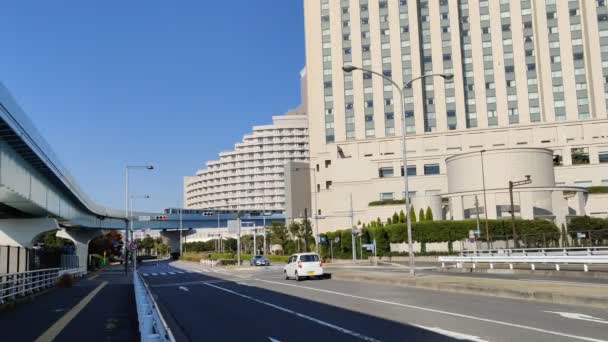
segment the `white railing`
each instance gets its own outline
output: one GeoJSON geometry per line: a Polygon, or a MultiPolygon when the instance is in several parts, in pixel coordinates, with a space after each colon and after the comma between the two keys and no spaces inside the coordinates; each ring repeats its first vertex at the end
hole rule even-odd
{"type": "Polygon", "coordinates": [[[530,268],[535,271],[535,264],[554,264],[556,270],[560,271],[560,264],[582,264],[586,273],[590,264],[608,264],[608,247],[570,247],[568,248],[537,248],[515,249],[480,250],[462,251],[460,256],[452,256],[438,257],[444,268],[446,262],[455,264],[457,268],[462,268],[464,263],[470,263],[474,269],[477,263],[488,263],[492,270],[497,263],[508,264],[510,269],[513,269],[513,264],[529,264],[530,268]]]}
{"type": "Polygon", "coordinates": [[[217,262],[217,260],[201,259],[200,262],[203,265],[212,267],[216,266],[217,262]]]}
{"type": "Polygon", "coordinates": [[[0,304],[31,295],[36,292],[52,287],[56,284],[61,272],[61,268],[51,268],[39,270],[14,273],[0,274],[0,304]]]}
{"type": "Polygon", "coordinates": [[[139,272],[133,272],[133,279],[138,316],[141,341],[165,341],[174,342],[175,340],[171,331],[161,314],[157,304],[152,295],[149,288],[143,279],[139,272]]]}

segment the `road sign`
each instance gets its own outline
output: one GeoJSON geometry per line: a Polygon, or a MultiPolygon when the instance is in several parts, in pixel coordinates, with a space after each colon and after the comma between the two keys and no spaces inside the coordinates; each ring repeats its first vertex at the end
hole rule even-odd
{"type": "Polygon", "coordinates": [[[469,230],[469,239],[474,239],[475,237],[475,231],[473,230],[469,230]]]}
{"type": "Polygon", "coordinates": [[[372,251],[374,248],[374,244],[362,244],[362,247],[365,248],[367,249],[365,250],[372,251]]]}
{"type": "Polygon", "coordinates": [[[231,234],[238,234],[239,232],[239,225],[237,220],[228,220],[227,222],[228,232],[231,234]]]}
{"type": "Polygon", "coordinates": [[[133,251],[136,250],[137,250],[138,246],[136,242],[133,241],[129,243],[129,249],[133,251]]]}
{"type": "Polygon", "coordinates": [[[356,235],[361,234],[362,230],[361,229],[353,228],[352,230],[352,234],[356,235]]]}
{"type": "Polygon", "coordinates": [[[582,232],[578,232],[577,234],[577,238],[585,238],[587,237],[586,233],[582,232]]]}
{"type": "Polygon", "coordinates": [[[321,235],[320,240],[323,244],[324,243],[327,241],[326,237],[322,236],[321,235]]]}
{"type": "Polygon", "coordinates": [[[151,216],[139,216],[138,219],[138,221],[149,221],[151,220],[151,216]]]}
{"type": "Polygon", "coordinates": [[[340,240],[340,238],[339,237],[335,237],[334,239],[334,243],[338,243],[340,240]]]}

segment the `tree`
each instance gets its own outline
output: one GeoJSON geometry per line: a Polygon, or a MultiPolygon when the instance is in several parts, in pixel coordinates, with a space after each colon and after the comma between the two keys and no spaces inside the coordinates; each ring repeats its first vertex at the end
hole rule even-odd
{"type": "Polygon", "coordinates": [[[432,210],[428,205],[427,208],[425,216],[425,220],[429,221],[433,221],[433,214],[432,210]]]}
{"type": "Polygon", "coordinates": [[[423,209],[421,208],[419,212],[418,219],[419,223],[420,222],[427,220],[425,218],[425,214],[423,209]]]}
{"type": "Polygon", "coordinates": [[[301,223],[299,222],[295,222],[295,221],[290,224],[288,229],[293,240],[295,240],[297,244],[297,251],[300,252],[302,251],[301,247],[301,243],[303,228],[301,223]]]}
{"type": "Polygon", "coordinates": [[[400,222],[400,217],[398,213],[396,212],[395,212],[392,217],[392,223],[396,223],[395,224],[400,222]]]}
{"type": "Polygon", "coordinates": [[[406,217],[403,210],[401,210],[399,214],[399,221],[397,222],[402,223],[406,223],[406,217]]]}
{"type": "Polygon", "coordinates": [[[310,241],[314,242],[313,237],[312,227],[311,226],[310,221],[308,218],[304,218],[304,219],[301,225],[301,230],[300,234],[301,236],[304,240],[305,250],[306,252],[310,251],[309,245],[310,241]]]}
{"type": "Polygon", "coordinates": [[[286,252],[287,243],[289,239],[289,232],[287,228],[284,223],[280,222],[273,222],[270,226],[270,244],[277,244],[281,245],[283,252],[286,252]]]}
{"type": "MultiPolygon", "coordinates": [[[[415,222],[417,221],[416,218],[415,210],[413,206],[411,206],[410,209],[410,218],[411,222],[415,222]]],[[[405,223],[404,221],[403,223],[405,223]]]]}
{"type": "Polygon", "coordinates": [[[377,223],[377,227],[382,227],[383,225],[381,220],[378,216],[376,223],[377,223]]]}
{"type": "Polygon", "coordinates": [[[393,224],[392,223],[392,219],[390,217],[388,218],[387,219],[386,224],[389,225],[393,224]]]}

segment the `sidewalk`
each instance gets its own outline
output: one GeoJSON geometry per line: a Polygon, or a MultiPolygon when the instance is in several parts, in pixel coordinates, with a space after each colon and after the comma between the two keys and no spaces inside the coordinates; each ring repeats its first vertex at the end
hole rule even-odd
{"type": "Polygon", "coordinates": [[[608,285],[578,284],[556,281],[530,280],[522,280],[479,278],[464,277],[455,275],[432,275],[426,274],[417,276],[413,279],[403,273],[378,271],[370,272],[349,269],[331,268],[331,277],[336,280],[359,281],[390,285],[412,287],[463,293],[547,302],[561,304],[582,305],[608,309],[608,285]]]}
{"type": "Polygon", "coordinates": [[[107,268],[96,274],[90,276],[86,279],[76,281],[73,287],[54,289],[35,297],[31,301],[18,304],[14,309],[5,310],[0,312],[0,330],[7,341],[25,341],[46,340],[50,336],[55,336],[54,341],[72,341],[85,339],[89,342],[96,341],[131,341],[139,339],[137,317],[131,278],[124,275],[124,266],[116,265],[107,268]]]}

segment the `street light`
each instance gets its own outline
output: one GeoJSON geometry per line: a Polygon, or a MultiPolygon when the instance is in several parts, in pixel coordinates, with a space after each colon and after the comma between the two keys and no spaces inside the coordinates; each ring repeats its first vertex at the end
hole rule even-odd
{"type": "Polygon", "coordinates": [[[126,218],[125,227],[125,240],[124,244],[125,262],[125,274],[129,273],[128,272],[128,254],[129,230],[129,226],[128,222],[130,222],[130,209],[129,202],[130,204],[129,181],[129,171],[132,169],[136,169],[153,170],[155,166],[149,165],[125,165],[125,220],[126,218]]]}
{"type": "Polygon", "coordinates": [[[487,150],[481,150],[480,153],[481,166],[482,176],[482,187],[483,189],[484,207],[485,225],[487,249],[490,250],[491,248],[489,229],[488,222],[488,211],[486,195],[485,174],[484,162],[483,153],[487,152],[485,151],[487,150]]]}
{"type": "MultiPolygon", "coordinates": [[[[129,206],[130,210],[129,217],[130,228],[131,240],[134,241],[135,239],[133,226],[133,222],[135,219],[133,215],[133,199],[147,199],[151,197],[148,195],[137,196],[132,194],[129,198],[129,206]]],[[[133,254],[133,268],[135,272],[137,267],[136,264],[137,261],[136,256],[136,251],[134,251],[133,254]]]]}
{"type": "MultiPolygon", "coordinates": [[[[512,223],[512,228],[514,240],[515,248],[519,248],[519,244],[517,235],[515,227],[514,202],[513,193],[513,188],[517,186],[524,185],[532,183],[531,176],[526,174],[525,180],[517,181],[509,181],[510,206],[511,215],[512,223]]],[[[520,217],[521,215],[521,200],[520,202],[520,217]]]]}
{"type": "Polygon", "coordinates": [[[370,73],[379,76],[393,84],[400,94],[402,118],[402,143],[403,157],[404,179],[405,200],[406,210],[406,217],[408,236],[408,247],[409,261],[410,275],[415,277],[415,262],[413,250],[413,246],[411,226],[410,207],[411,206],[409,192],[409,188],[407,170],[406,136],[405,98],[403,88],[411,88],[413,82],[419,80],[430,77],[440,77],[447,81],[453,79],[453,74],[426,74],[415,78],[406,83],[404,87],[399,86],[393,79],[381,73],[366,69],[350,65],[341,67],[343,71],[349,73],[356,70],[370,73]]]}

